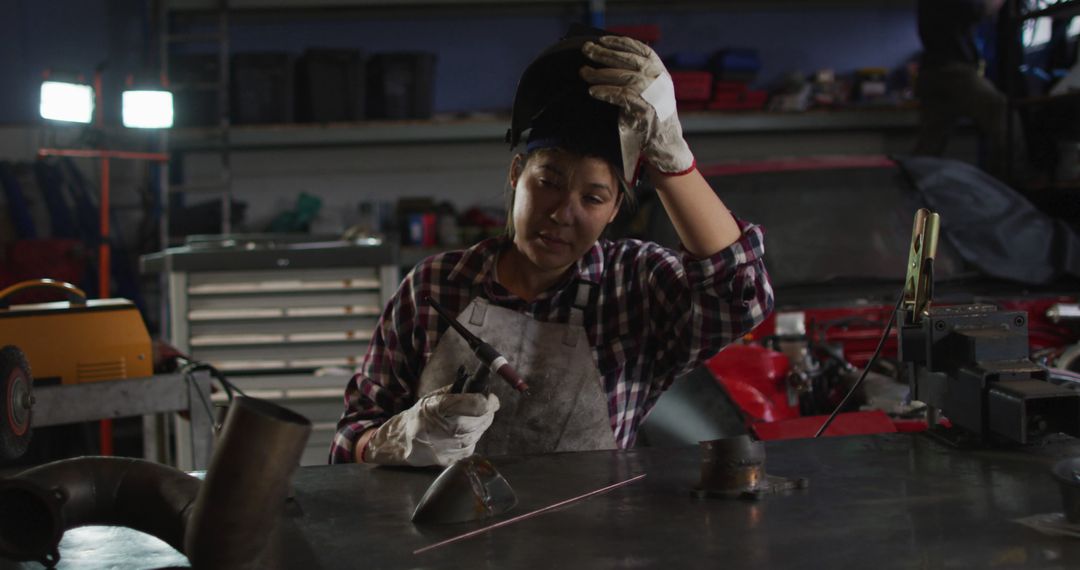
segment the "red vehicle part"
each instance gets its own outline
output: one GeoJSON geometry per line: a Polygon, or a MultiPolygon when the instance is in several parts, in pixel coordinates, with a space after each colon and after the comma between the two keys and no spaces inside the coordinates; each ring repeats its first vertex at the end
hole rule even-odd
{"type": "MultiPolygon", "coordinates": [[[[784,355],[755,344],[732,345],[705,363],[747,418],[750,428],[760,439],[786,439],[812,437],[826,416],[800,417],[797,401],[793,406],[785,379],[791,365],[784,355]]],[[[816,342],[841,344],[846,359],[858,368],[866,366],[891,315],[892,306],[877,305],[857,307],[809,309],[802,311],[806,333],[816,342]]],[[[1047,310],[1056,303],[1076,303],[1076,298],[1062,296],[1037,299],[982,301],[995,304],[1003,311],[1027,311],[1029,327],[1029,344],[1032,352],[1068,346],[1076,342],[1076,332],[1066,324],[1054,324],[1047,316],[1047,310]]],[[[879,433],[923,431],[927,427],[922,420],[891,420],[886,416],[865,416],[863,412],[840,414],[826,435],[850,435],[864,433],[879,433]]],[[[747,336],[746,340],[754,342],[776,334],[776,312],[747,336]]],[[[897,358],[895,324],[882,350],[882,358],[897,358]]]]}
{"type": "MultiPolygon", "coordinates": [[[[843,352],[847,360],[857,367],[864,367],[871,357],[892,312],[892,306],[876,305],[862,307],[809,309],[801,311],[807,335],[816,342],[839,343],[843,348],[843,352]]],[[[776,334],[776,317],[777,313],[773,313],[748,336],[749,340],[759,341],[776,334]]],[[[882,357],[896,358],[896,333],[894,327],[882,350],[882,357]]],[[[778,310],[779,314],[791,311],[778,310]]]]}
{"type": "MultiPolygon", "coordinates": [[[[892,307],[883,305],[855,307],[806,309],[802,311],[807,334],[817,342],[839,343],[848,361],[859,367],[865,366],[869,360],[891,315],[892,307]]],[[[1028,315],[1029,345],[1031,352],[1067,346],[1077,342],[1077,332],[1067,324],[1055,323],[1048,318],[1047,311],[1053,305],[1059,303],[1077,303],[1077,298],[1066,296],[1058,296],[1034,299],[1008,300],[980,300],[979,302],[993,304],[1003,311],[1025,311],[1028,315]]],[[[776,334],[776,312],[747,336],[749,340],[758,341],[776,334]]],[[[882,357],[889,358],[897,357],[895,324],[882,350],[882,357]]]]}
{"type": "MultiPolygon", "coordinates": [[[[885,433],[895,433],[899,431],[887,414],[879,410],[839,414],[824,433],[823,437],[885,433]]],[[[752,424],[751,429],[760,440],[776,440],[812,438],[827,419],[829,415],[816,415],[780,421],[752,424]]]]}
{"type": "MultiPolygon", "coordinates": [[[[760,377],[753,376],[754,366],[761,366],[761,360],[775,357],[744,353],[732,346],[705,363],[751,422],[775,422],[798,417],[798,408],[790,405],[783,374],[776,376],[775,371],[786,367],[778,362],[760,372],[760,377]],[[741,354],[747,355],[748,363],[731,362],[741,354]]],[[[893,311],[891,305],[857,305],[854,298],[849,306],[822,308],[791,307],[777,312],[800,312],[810,344],[835,343],[841,345],[845,360],[860,368],[866,366],[893,311]]],[[[896,162],[885,156],[818,156],[749,161],[738,161],[698,166],[706,178],[787,172],[835,171],[842,169],[896,169],[896,162]]],[[[1025,311],[1028,315],[1029,346],[1032,352],[1064,350],[1080,341],[1080,336],[1075,325],[1051,322],[1046,311],[1056,303],[1077,303],[1077,296],[1047,296],[1039,298],[1008,298],[1006,294],[999,297],[981,298],[975,302],[994,304],[1004,311],[1025,311]]],[[[743,339],[751,344],[777,335],[775,313],[743,339]]],[[[714,83],[714,94],[723,99],[738,96],[749,87],[744,84],[719,81],[714,83]]],[[[883,347],[882,358],[897,357],[897,334],[894,327],[883,347]]],[[[917,431],[925,428],[925,422],[914,420],[895,420],[894,429],[901,431],[917,431]]],[[[902,285],[897,278],[896,289],[902,285]]]]}
{"type": "Polygon", "coordinates": [[[755,345],[734,344],[728,347],[706,362],[706,366],[724,387],[735,403],[746,415],[749,422],[771,422],[800,417],[797,400],[792,406],[789,399],[787,385],[785,381],[790,365],[786,357],[781,353],[755,345]]]}

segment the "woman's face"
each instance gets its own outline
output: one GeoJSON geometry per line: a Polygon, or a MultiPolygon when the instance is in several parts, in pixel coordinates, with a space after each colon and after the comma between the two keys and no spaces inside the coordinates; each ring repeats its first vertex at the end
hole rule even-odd
{"type": "Polygon", "coordinates": [[[533,152],[527,161],[519,155],[511,166],[510,181],[515,190],[512,213],[515,246],[536,268],[544,272],[562,271],[579,260],[597,240],[606,226],[616,217],[620,203],[619,187],[612,168],[602,159],[581,156],[556,149],[533,152]]]}

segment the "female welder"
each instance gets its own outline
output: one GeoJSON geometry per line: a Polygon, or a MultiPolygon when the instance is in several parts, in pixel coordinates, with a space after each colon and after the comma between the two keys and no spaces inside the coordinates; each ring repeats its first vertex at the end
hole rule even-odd
{"type": "Polygon", "coordinates": [[[630,38],[593,34],[570,35],[541,54],[523,74],[516,94],[509,140],[512,146],[528,130],[526,149],[512,158],[509,170],[511,193],[508,235],[424,260],[408,274],[381,316],[360,371],[348,382],[345,411],[332,444],[330,461],[409,465],[445,465],[476,452],[491,455],[622,448],[632,447],[639,424],[670,382],[761,322],[773,308],[772,292],[762,259],[764,238],[759,227],[735,220],[697,169],[676,113],[673,84],[659,57],[647,46],[630,38]],[[600,236],[623,204],[640,166],[648,174],[682,242],[682,252],[635,240],[610,241],[600,236]],[[505,357],[530,386],[530,395],[521,394],[496,377],[489,379],[490,393],[450,393],[461,366],[471,372],[481,365],[461,336],[447,327],[426,300],[429,296],[505,357]]]}

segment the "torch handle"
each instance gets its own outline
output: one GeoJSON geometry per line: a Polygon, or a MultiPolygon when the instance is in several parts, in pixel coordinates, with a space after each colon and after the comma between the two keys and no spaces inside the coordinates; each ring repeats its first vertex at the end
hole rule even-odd
{"type": "Polygon", "coordinates": [[[516,390],[527,395],[529,388],[524,380],[501,354],[490,345],[482,341],[446,312],[439,303],[429,296],[425,296],[425,300],[450,326],[456,330],[469,345],[479,359],[494,372],[500,376],[516,390]]]}
{"type": "Polygon", "coordinates": [[[453,317],[447,313],[443,307],[431,297],[427,296],[425,300],[439,315],[446,322],[460,334],[467,342],[472,349],[476,350],[482,341],[467,329],[453,317]]]}

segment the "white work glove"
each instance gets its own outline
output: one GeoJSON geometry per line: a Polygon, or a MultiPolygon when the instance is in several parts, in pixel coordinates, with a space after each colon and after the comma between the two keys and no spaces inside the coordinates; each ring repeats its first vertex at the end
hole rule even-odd
{"type": "Polygon", "coordinates": [[[446,466],[455,461],[472,455],[480,438],[492,422],[495,413],[500,405],[497,396],[472,393],[462,394],[448,394],[450,386],[446,386],[421,397],[412,407],[396,415],[377,429],[364,450],[364,462],[392,465],[428,466],[433,465],[446,466]]]}
{"type": "MultiPolygon", "coordinates": [[[[625,168],[635,168],[636,164],[628,164],[637,153],[643,153],[646,159],[657,169],[668,174],[684,173],[694,167],[694,157],[684,139],[677,114],[673,82],[661,60],[650,47],[634,39],[618,36],[602,36],[595,42],[586,42],[582,49],[583,55],[605,67],[598,68],[584,66],[580,72],[582,78],[590,85],[589,94],[594,98],[620,107],[619,127],[625,168]]],[[[627,179],[634,175],[627,171],[627,179]]]]}

